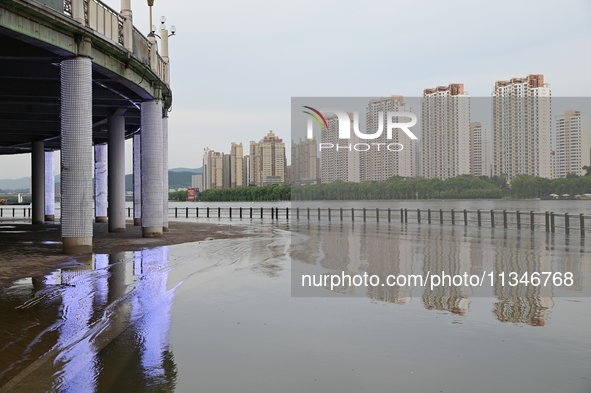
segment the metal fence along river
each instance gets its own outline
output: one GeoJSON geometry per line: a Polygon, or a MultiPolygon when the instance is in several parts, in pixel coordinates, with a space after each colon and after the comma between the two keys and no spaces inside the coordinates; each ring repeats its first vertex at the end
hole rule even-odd
{"type": "MultiPolygon", "coordinates": [[[[533,231],[538,230],[554,233],[558,230],[568,234],[572,231],[578,232],[581,236],[585,236],[591,220],[591,215],[567,213],[557,213],[552,211],[538,212],[533,211],[485,210],[426,209],[388,208],[339,208],[261,207],[173,207],[168,209],[168,217],[181,218],[267,219],[274,220],[306,220],[351,221],[398,222],[402,224],[412,223],[432,225],[436,224],[445,225],[451,225],[499,227],[533,231]]],[[[23,218],[27,219],[31,217],[31,207],[0,207],[0,218],[23,218]]],[[[133,207],[127,207],[127,218],[133,218],[133,207]]]]}

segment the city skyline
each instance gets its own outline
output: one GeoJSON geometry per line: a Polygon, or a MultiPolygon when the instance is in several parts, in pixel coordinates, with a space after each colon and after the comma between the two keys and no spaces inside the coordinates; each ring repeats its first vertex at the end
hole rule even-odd
{"type": "MultiPolygon", "coordinates": [[[[464,174],[479,176],[505,175],[509,181],[515,176],[524,174],[554,179],[553,167],[563,168],[562,157],[573,157],[569,171],[555,175],[562,178],[571,173],[582,175],[586,172],[581,167],[591,164],[589,151],[591,147],[587,112],[580,108],[591,109],[591,100],[587,98],[551,98],[551,90],[543,74],[529,74],[523,77],[492,81],[493,96],[489,98],[471,97],[461,82],[424,89],[424,97],[404,97],[397,95],[378,99],[363,97],[296,97],[292,99],[292,141],[303,137],[306,121],[313,125],[312,133],[321,137],[319,148],[321,157],[321,183],[330,183],[335,180],[359,182],[386,180],[392,176],[448,179],[464,174]],[[418,141],[403,140],[404,149],[398,152],[378,152],[377,145],[386,145],[384,136],[370,135],[385,128],[383,119],[386,114],[394,118],[395,111],[414,112],[418,120],[412,130],[418,137],[418,141]],[[579,128],[569,125],[568,131],[573,133],[569,140],[568,154],[555,152],[560,143],[557,122],[555,127],[551,118],[564,112],[579,114],[571,123],[579,128]],[[321,109],[329,127],[314,125],[308,116],[300,114],[302,105],[321,109]],[[331,112],[349,113],[351,139],[339,139],[342,119],[338,120],[331,112]],[[411,163],[412,173],[393,172],[395,158],[411,163]],[[365,130],[357,130],[358,124],[366,122],[365,130]],[[415,154],[412,142],[417,142],[415,154]],[[415,161],[412,156],[423,157],[415,161]],[[361,131],[360,138],[354,135],[361,131]],[[400,152],[408,153],[405,158],[400,152]]],[[[392,134],[392,143],[405,134],[399,130],[392,134]]]]}

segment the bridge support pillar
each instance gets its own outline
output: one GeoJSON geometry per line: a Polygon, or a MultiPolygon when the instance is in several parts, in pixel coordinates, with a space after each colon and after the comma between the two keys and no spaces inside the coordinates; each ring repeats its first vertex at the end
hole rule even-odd
{"type": "Polygon", "coordinates": [[[163,184],[163,158],[162,111],[162,104],[160,100],[145,101],[141,105],[141,127],[142,131],[141,140],[141,189],[142,199],[141,203],[142,213],[142,233],[143,237],[158,237],[162,236],[163,230],[163,194],[162,190],[163,184]]]}
{"type": "Polygon", "coordinates": [[[93,220],[93,190],[92,181],[93,169],[92,146],[92,68],[91,59],[87,57],[78,57],[61,62],[61,186],[62,190],[61,199],[61,226],[64,254],[79,254],[92,252],[93,220]]]}
{"type": "Polygon", "coordinates": [[[100,223],[107,223],[107,211],[108,201],[107,197],[108,193],[107,184],[107,144],[96,144],[94,147],[94,153],[95,165],[94,169],[95,183],[95,222],[100,223]]]}
{"type": "Polygon", "coordinates": [[[166,116],[162,118],[163,151],[163,231],[169,231],[168,222],[168,191],[169,187],[168,176],[168,117],[166,116]]]}
{"type": "Polygon", "coordinates": [[[45,220],[45,166],[44,141],[36,141],[32,143],[31,166],[31,175],[32,217],[32,224],[44,224],[45,220]]]}
{"type": "Polygon", "coordinates": [[[138,133],[134,135],[133,142],[133,200],[134,222],[134,226],[141,226],[141,134],[138,133]]]}
{"type": "Polygon", "coordinates": [[[125,117],[120,115],[108,117],[108,218],[108,224],[109,232],[125,232],[126,228],[125,205],[125,117]]]}
{"type": "Polygon", "coordinates": [[[45,221],[55,221],[55,153],[52,151],[48,152],[45,152],[45,217],[45,221]]]}

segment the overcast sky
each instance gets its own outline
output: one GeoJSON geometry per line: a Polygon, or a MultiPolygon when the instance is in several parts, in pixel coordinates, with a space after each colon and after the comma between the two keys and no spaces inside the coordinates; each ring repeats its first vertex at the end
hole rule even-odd
{"type": "MultiPolygon", "coordinates": [[[[162,14],[167,17],[167,26],[176,25],[178,34],[170,39],[171,81],[173,92],[173,108],[169,122],[170,144],[170,167],[201,167],[204,147],[229,152],[231,142],[243,142],[247,154],[249,140],[260,140],[270,129],[287,142],[290,138],[290,100],[292,96],[389,96],[394,94],[412,97],[421,96],[424,88],[463,82],[470,96],[489,96],[496,80],[542,73],[552,89],[553,97],[589,96],[591,91],[591,2],[587,0],[548,1],[544,0],[466,0],[310,1],[223,1],[155,0],[154,19],[157,25],[162,14]]],[[[18,178],[30,175],[30,155],[0,156],[0,178],[18,178]]],[[[134,25],[147,34],[149,27],[147,1],[132,0],[134,25]]],[[[120,0],[105,0],[113,9],[120,10],[120,0]]],[[[131,172],[131,158],[127,155],[127,173],[131,172]]]]}

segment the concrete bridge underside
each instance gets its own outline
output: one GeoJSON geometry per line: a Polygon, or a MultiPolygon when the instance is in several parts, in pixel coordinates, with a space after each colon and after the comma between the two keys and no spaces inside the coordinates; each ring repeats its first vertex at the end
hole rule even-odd
{"type": "Polygon", "coordinates": [[[171,105],[172,95],[168,82],[168,53],[158,54],[155,37],[143,37],[131,23],[131,0],[122,0],[120,14],[96,0],[7,0],[0,3],[0,134],[0,154],[32,153],[32,198],[33,224],[40,224],[53,218],[44,201],[53,199],[52,192],[45,187],[46,168],[54,165],[46,153],[62,149],[61,173],[62,177],[62,237],[66,254],[92,251],[92,220],[108,220],[110,232],[125,231],[124,139],[134,137],[134,167],[142,172],[134,174],[136,194],[142,193],[133,209],[145,213],[135,221],[143,226],[143,236],[159,236],[166,227],[163,210],[166,206],[167,187],[163,182],[167,168],[163,128],[167,130],[167,110],[171,105]],[[146,184],[140,188],[140,179],[146,184]]]}

